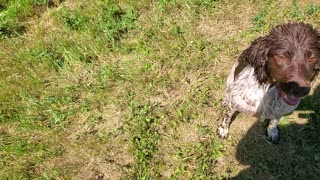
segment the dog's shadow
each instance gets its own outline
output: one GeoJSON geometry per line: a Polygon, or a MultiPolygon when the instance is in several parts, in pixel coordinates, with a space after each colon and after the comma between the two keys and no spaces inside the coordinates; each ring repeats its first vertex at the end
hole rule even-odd
{"type": "Polygon", "coordinates": [[[279,126],[280,136],[280,143],[276,145],[269,144],[262,135],[265,132],[266,128],[261,122],[258,122],[252,126],[246,135],[240,141],[237,148],[236,157],[240,163],[248,166],[248,168],[240,172],[237,176],[231,179],[320,179],[320,84],[311,96],[304,98],[297,109],[298,117],[307,120],[303,123],[291,123],[279,126]]]}

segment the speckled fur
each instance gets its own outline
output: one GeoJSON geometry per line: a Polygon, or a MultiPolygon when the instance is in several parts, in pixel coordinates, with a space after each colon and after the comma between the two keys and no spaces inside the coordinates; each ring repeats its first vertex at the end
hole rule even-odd
{"type": "Polygon", "coordinates": [[[225,114],[221,125],[218,130],[218,134],[223,138],[227,137],[228,129],[230,124],[234,118],[236,112],[243,112],[251,115],[261,119],[262,120],[266,119],[270,119],[272,123],[270,123],[268,130],[268,135],[270,139],[278,138],[277,123],[282,116],[290,113],[296,109],[298,105],[291,106],[283,101],[275,87],[267,83],[261,84],[259,82],[254,74],[254,68],[249,65],[247,66],[235,77],[235,69],[238,65],[237,61],[232,68],[227,80],[227,92],[223,100],[223,104],[227,109],[225,114]]]}
{"type": "Polygon", "coordinates": [[[277,125],[280,118],[284,115],[290,113],[296,109],[300,100],[310,92],[311,83],[320,71],[320,33],[309,24],[301,22],[294,22],[275,26],[267,35],[259,37],[252,42],[250,46],[243,51],[232,68],[227,80],[227,92],[223,101],[226,111],[221,124],[218,129],[218,134],[223,138],[227,137],[229,130],[229,126],[239,112],[243,112],[261,119],[269,119],[270,121],[267,131],[268,138],[272,143],[277,143],[279,139],[277,125]]]}
{"type": "Polygon", "coordinates": [[[254,69],[250,66],[245,67],[239,74],[236,78],[235,75],[235,69],[238,64],[238,62],[234,64],[234,65],[228,77],[227,82],[227,92],[223,101],[223,104],[227,106],[231,109],[241,112],[247,113],[253,116],[263,119],[278,119],[285,115],[290,113],[295,110],[298,105],[291,106],[284,102],[282,98],[280,98],[279,94],[275,87],[267,83],[265,84],[260,84],[254,75],[254,69]]]}

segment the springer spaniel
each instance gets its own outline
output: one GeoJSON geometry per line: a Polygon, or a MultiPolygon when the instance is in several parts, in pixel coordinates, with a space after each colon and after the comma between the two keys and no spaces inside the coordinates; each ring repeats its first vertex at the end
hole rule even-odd
{"type": "Polygon", "coordinates": [[[239,112],[244,112],[261,119],[269,119],[270,121],[267,130],[267,139],[274,143],[278,143],[279,137],[277,125],[281,117],[294,111],[297,107],[301,99],[307,95],[310,91],[311,83],[318,73],[320,68],[320,34],[311,25],[300,22],[298,23],[291,23],[279,25],[272,29],[268,35],[260,37],[252,42],[251,46],[244,50],[232,68],[227,80],[227,92],[222,102],[226,109],[222,122],[217,131],[221,138],[226,138],[228,134],[228,130],[231,123],[239,112]]]}

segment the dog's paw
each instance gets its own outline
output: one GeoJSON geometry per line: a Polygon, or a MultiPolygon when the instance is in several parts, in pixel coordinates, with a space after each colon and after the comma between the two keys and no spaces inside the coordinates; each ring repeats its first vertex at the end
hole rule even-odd
{"type": "Polygon", "coordinates": [[[279,142],[279,138],[280,140],[278,129],[277,127],[272,127],[274,128],[268,128],[267,131],[267,140],[273,143],[274,144],[278,144],[279,142]]]}
{"type": "Polygon", "coordinates": [[[227,138],[228,134],[228,129],[224,129],[226,128],[219,127],[217,130],[217,134],[218,134],[220,138],[224,139],[227,138]]]}

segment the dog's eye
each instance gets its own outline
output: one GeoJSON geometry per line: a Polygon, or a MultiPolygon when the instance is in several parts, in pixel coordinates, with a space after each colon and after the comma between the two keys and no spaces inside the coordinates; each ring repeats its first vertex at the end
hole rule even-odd
{"type": "Polygon", "coordinates": [[[310,51],[306,51],[305,53],[305,57],[308,58],[310,58],[312,56],[312,52],[310,51]]]}
{"type": "Polygon", "coordinates": [[[276,58],[278,61],[286,61],[288,59],[283,55],[277,55],[276,58]]]}

